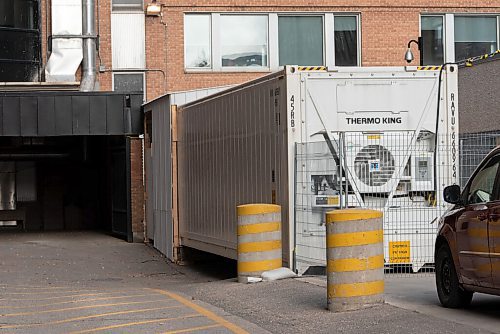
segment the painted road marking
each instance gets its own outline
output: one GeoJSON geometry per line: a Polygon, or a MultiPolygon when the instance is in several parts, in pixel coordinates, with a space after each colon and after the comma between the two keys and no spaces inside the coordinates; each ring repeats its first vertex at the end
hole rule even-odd
{"type": "Polygon", "coordinates": [[[50,310],[37,311],[29,312],[15,313],[0,315],[0,318],[6,317],[17,316],[33,315],[51,313],[59,313],[74,310],[89,309],[103,307],[121,306],[130,305],[145,304],[157,302],[166,302],[165,298],[160,300],[157,300],[137,302],[129,302],[109,304],[103,304],[83,306],[67,308],[50,310]]]}
{"type": "MultiPolygon", "coordinates": [[[[35,299],[23,298],[25,299],[5,299],[5,301],[13,301],[15,302],[30,301],[34,302],[39,301],[50,300],[66,298],[80,297],[89,296],[109,295],[114,294],[120,292],[106,292],[107,293],[98,293],[80,294],[74,295],[58,296],[50,297],[35,299]]],[[[121,291],[121,292],[125,292],[126,291],[121,291]]]]}
{"type": "MultiPolygon", "coordinates": [[[[89,292],[96,293],[100,291],[102,291],[102,289],[77,289],[79,290],[72,289],[74,290],[56,291],[39,291],[17,292],[4,292],[0,291],[0,295],[31,295],[35,292],[37,295],[50,294],[74,293],[81,293],[85,292],[85,293],[89,292]]],[[[128,290],[111,290],[107,292],[105,293],[129,293],[132,291],[128,290]]]]}
{"type": "MultiPolygon", "coordinates": [[[[182,316],[166,318],[123,323],[74,332],[71,334],[78,334],[112,330],[120,328],[163,322],[180,320],[199,317],[216,322],[212,324],[181,329],[169,331],[163,334],[197,332],[212,328],[223,327],[236,334],[248,334],[248,332],[231,322],[203,307],[190,301],[184,297],[168,291],[157,289],[142,289],[141,291],[145,290],[154,292],[154,294],[143,294],[115,296],[112,295],[121,291],[109,292],[89,293],[59,296],[54,296],[46,298],[34,299],[0,299],[0,301],[35,302],[43,300],[49,300],[65,298],[85,297],[97,296],[96,298],[71,300],[35,305],[31,304],[27,306],[15,306],[11,307],[3,305],[0,308],[8,310],[17,309],[35,309],[32,311],[0,314],[0,318],[24,316],[29,316],[52,313],[59,313],[63,314],[69,311],[109,307],[171,302],[173,303],[178,302],[178,305],[173,304],[165,306],[127,310],[80,316],[59,320],[29,324],[23,321],[24,324],[11,324],[0,326],[0,329],[28,328],[58,325],[68,323],[127,314],[150,312],[167,309],[180,309],[186,307],[196,312],[196,314],[190,314],[182,316]],[[38,311],[37,308],[43,308],[51,306],[69,304],[82,303],[101,300],[104,301],[129,298],[154,296],[163,295],[162,299],[155,300],[97,304],[98,305],[87,305],[54,309],[50,310],[43,309],[38,311]]],[[[32,295],[49,294],[55,292],[59,293],[80,292],[84,290],[67,290],[69,291],[55,291],[51,292],[45,291],[19,292],[4,293],[10,295],[32,295]]],[[[100,291],[98,290],[85,290],[86,291],[100,291]]],[[[32,287],[21,287],[29,289],[32,287]]]]}
{"type": "Polygon", "coordinates": [[[0,288],[9,288],[28,289],[72,289],[68,287],[54,286],[49,286],[45,287],[39,286],[19,285],[0,284],[0,288]]]}
{"type": "MultiPolygon", "coordinates": [[[[84,299],[80,299],[68,301],[53,303],[42,304],[38,305],[20,306],[0,306],[0,309],[19,309],[32,308],[52,306],[75,303],[95,301],[106,300],[122,299],[140,297],[155,296],[157,295],[149,294],[142,294],[140,295],[131,295],[125,296],[107,297],[98,298],[84,299]]],[[[33,303],[33,300],[24,300],[27,301],[32,301],[33,303]]]]}
{"type": "Polygon", "coordinates": [[[73,332],[68,333],[70,334],[77,334],[88,333],[113,329],[127,327],[135,326],[139,325],[155,323],[171,321],[187,319],[196,317],[200,317],[200,315],[198,314],[193,314],[189,315],[177,317],[158,319],[143,321],[126,323],[122,324],[115,325],[96,328],[81,331],[73,332]]]}
{"type": "Polygon", "coordinates": [[[212,325],[203,326],[188,328],[179,330],[175,330],[162,333],[163,334],[171,334],[180,333],[193,332],[207,329],[221,327],[223,326],[219,324],[214,324],[212,325]]]}
{"type": "Polygon", "coordinates": [[[84,316],[55,321],[47,322],[46,323],[28,324],[14,325],[0,326],[0,329],[15,328],[37,327],[44,326],[54,325],[66,323],[83,320],[89,319],[100,318],[108,316],[121,315],[125,314],[138,313],[152,311],[170,309],[181,308],[185,306],[172,306],[133,310],[113,312],[107,313],[84,316]]]}
{"type": "Polygon", "coordinates": [[[227,320],[204,308],[178,295],[174,293],[163,290],[157,289],[147,289],[153,291],[159,294],[164,295],[181,303],[185,305],[206,317],[210,319],[231,331],[236,334],[249,334],[249,333],[235,324],[230,322],[227,320]]]}

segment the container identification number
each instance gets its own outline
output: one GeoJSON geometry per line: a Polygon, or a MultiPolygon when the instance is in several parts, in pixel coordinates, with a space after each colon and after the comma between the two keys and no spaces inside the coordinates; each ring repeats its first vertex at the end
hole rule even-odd
{"type": "Polygon", "coordinates": [[[291,128],[294,128],[295,126],[295,98],[293,94],[290,99],[290,124],[291,128]]]}

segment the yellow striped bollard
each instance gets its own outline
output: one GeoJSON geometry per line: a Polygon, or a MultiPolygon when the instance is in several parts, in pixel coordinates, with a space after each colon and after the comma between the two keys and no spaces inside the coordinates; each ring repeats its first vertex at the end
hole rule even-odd
{"type": "Polygon", "coordinates": [[[328,309],[335,312],[339,312],[359,309],[384,302],[384,264],[383,241],[383,225],[382,212],[374,210],[356,209],[330,211],[326,214],[327,238],[327,289],[328,309]]]}
{"type": "Polygon", "coordinates": [[[265,271],[276,269],[282,267],[281,223],[281,208],[279,205],[265,204],[246,204],[237,207],[238,223],[238,229],[237,233],[238,239],[238,281],[241,283],[246,283],[248,277],[259,277],[265,271]]]}

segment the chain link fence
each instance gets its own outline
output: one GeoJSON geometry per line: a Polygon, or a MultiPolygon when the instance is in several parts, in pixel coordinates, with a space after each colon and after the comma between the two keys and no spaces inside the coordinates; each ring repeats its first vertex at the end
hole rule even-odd
{"type": "Polygon", "coordinates": [[[499,143],[500,133],[469,134],[460,136],[458,141],[445,136],[436,136],[429,132],[421,132],[417,135],[410,131],[387,133],[338,133],[333,135],[330,141],[300,143],[296,145],[295,226],[296,235],[295,256],[295,266],[300,273],[311,272],[311,268],[324,268],[326,263],[325,215],[327,211],[350,207],[357,207],[381,210],[384,214],[384,246],[385,268],[387,273],[421,273],[434,272],[434,243],[437,230],[437,220],[450,206],[442,200],[442,192],[445,186],[459,183],[464,186],[468,178],[487,153],[499,143]]]}

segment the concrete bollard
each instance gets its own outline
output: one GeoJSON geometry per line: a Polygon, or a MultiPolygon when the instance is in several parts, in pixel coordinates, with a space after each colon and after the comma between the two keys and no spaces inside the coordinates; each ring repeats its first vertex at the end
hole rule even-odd
{"type": "Polygon", "coordinates": [[[266,204],[246,204],[237,207],[238,223],[238,229],[237,233],[238,239],[238,281],[241,283],[247,283],[249,277],[260,277],[262,272],[282,267],[281,223],[281,207],[278,205],[266,204]]]}
{"type": "Polygon", "coordinates": [[[382,303],[384,302],[384,263],[383,240],[383,225],[382,212],[374,210],[356,209],[330,211],[326,214],[327,240],[327,290],[328,310],[337,312],[356,310],[382,303]]]}

